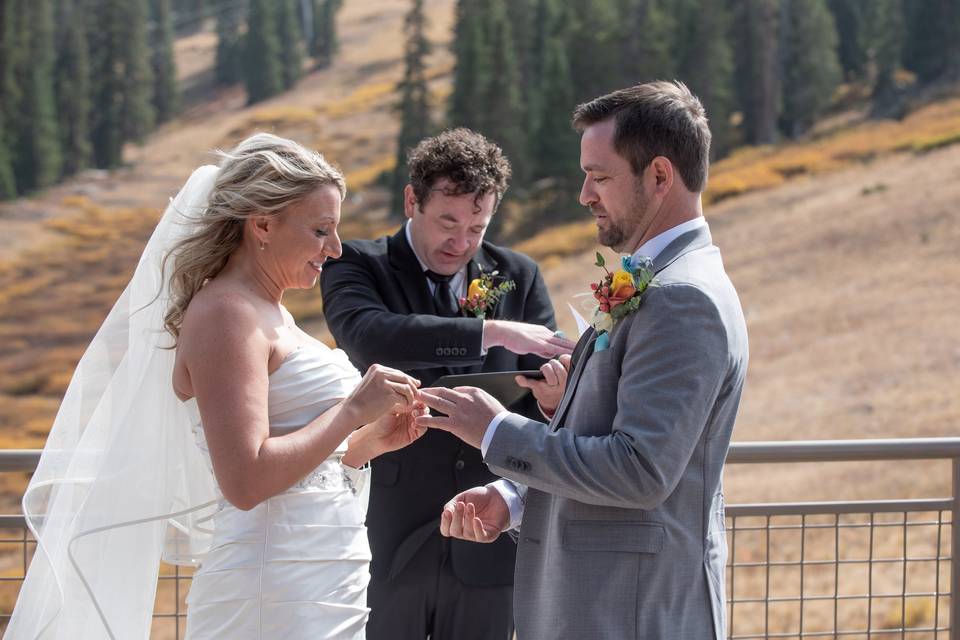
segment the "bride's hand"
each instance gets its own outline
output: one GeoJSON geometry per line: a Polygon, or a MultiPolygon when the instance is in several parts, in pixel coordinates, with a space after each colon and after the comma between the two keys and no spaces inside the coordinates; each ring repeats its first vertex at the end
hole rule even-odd
{"type": "Polygon", "coordinates": [[[416,417],[427,414],[430,410],[418,400],[409,411],[388,412],[354,432],[348,439],[348,448],[343,458],[343,463],[354,468],[358,468],[373,458],[385,453],[405,447],[419,438],[426,432],[427,428],[418,426],[415,422],[416,417]]]}
{"type": "Polygon", "coordinates": [[[375,440],[379,453],[384,453],[405,447],[418,439],[427,431],[427,427],[420,427],[415,422],[416,417],[425,415],[430,411],[424,403],[417,401],[410,410],[398,413],[388,412],[366,427],[370,430],[370,437],[375,440]]]}
{"type": "Polygon", "coordinates": [[[407,412],[413,407],[417,397],[417,388],[421,385],[419,381],[398,370],[374,364],[367,371],[360,383],[344,401],[344,406],[352,411],[358,423],[365,424],[373,422],[382,415],[389,412],[396,413],[407,412]]]}

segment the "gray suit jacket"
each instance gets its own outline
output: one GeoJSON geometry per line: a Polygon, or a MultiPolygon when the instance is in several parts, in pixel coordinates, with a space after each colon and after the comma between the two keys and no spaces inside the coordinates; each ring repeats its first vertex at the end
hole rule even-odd
{"type": "Polygon", "coordinates": [[[494,472],[517,483],[525,501],[515,575],[515,619],[519,640],[722,640],[725,636],[724,568],[727,554],[721,476],[745,378],[748,356],[747,334],[739,300],[706,227],[683,234],[665,248],[653,264],[660,284],[645,291],[640,309],[614,326],[607,350],[593,352],[593,330],[586,333],[560,406],[549,426],[512,414],[501,422],[484,459],[494,472]]]}

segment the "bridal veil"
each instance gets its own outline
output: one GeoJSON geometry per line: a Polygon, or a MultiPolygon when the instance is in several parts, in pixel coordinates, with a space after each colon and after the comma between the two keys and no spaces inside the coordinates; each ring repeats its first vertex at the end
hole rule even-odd
{"type": "Polygon", "coordinates": [[[202,214],[219,172],[213,165],[197,169],[165,212],[148,243],[131,280],[80,360],[54,423],[36,471],[24,495],[22,504],[27,524],[38,543],[5,637],[21,639],[132,639],[149,637],[160,559],[179,564],[197,564],[210,540],[203,524],[216,510],[217,495],[215,481],[193,439],[188,412],[172,391],[173,352],[171,336],[163,329],[169,289],[161,265],[164,256],[190,230],[192,221],[202,214]]]}

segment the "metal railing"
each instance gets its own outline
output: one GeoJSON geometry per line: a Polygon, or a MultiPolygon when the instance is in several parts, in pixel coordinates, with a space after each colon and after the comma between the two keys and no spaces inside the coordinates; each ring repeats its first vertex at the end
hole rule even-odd
{"type": "Polygon", "coordinates": [[[768,638],[937,638],[960,640],[960,599],[950,597],[960,591],[960,527],[952,526],[960,517],[960,438],[924,438],[897,440],[850,440],[742,443],[731,446],[727,464],[887,461],[892,460],[952,460],[952,496],[930,499],[740,504],[726,508],[729,557],[727,568],[728,637],[732,640],[768,638]]]}
{"type": "MultiPolygon", "coordinates": [[[[952,525],[960,519],[960,438],[924,438],[916,439],[736,443],[731,446],[727,464],[876,461],[893,460],[952,460],[952,496],[930,499],[740,504],[726,506],[729,559],[727,567],[728,638],[732,640],[787,638],[924,638],[960,640],[960,599],[951,596],[960,591],[960,528],[952,525]]],[[[0,613],[0,629],[6,625],[15,596],[6,586],[23,580],[35,544],[27,533],[22,516],[0,516],[0,558],[15,559],[0,575],[1,604],[9,609],[0,613]]],[[[161,571],[152,637],[182,638],[186,616],[183,601],[192,572],[165,566],[161,571]]],[[[0,451],[0,471],[32,471],[40,458],[38,450],[0,451]]]]}

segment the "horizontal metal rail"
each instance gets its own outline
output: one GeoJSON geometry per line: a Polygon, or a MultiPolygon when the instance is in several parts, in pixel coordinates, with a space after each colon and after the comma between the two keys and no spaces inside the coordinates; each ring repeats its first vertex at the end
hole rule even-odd
{"type": "MultiPolygon", "coordinates": [[[[952,460],[952,496],[944,498],[744,504],[727,505],[729,560],[727,567],[729,628],[730,640],[837,637],[903,637],[920,631],[937,638],[960,640],[960,595],[960,550],[960,438],[914,438],[902,439],[827,440],[731,443],[727,459],[729,464],[761,464],[911,460],[952,460]],[[799,606],[799,623],[795,631],[773,628],[772,607],[799,606]],[[844,629],[839,607],[863,602],[866,609],[866,628],[844,629]],[[799,575],[796,594],[775,592],[771,571],[799,575]],[[805,622],[804,614],[832,604],[832,629],[817,629],[814,617],[805,622]],[[909,602],[920,602],[932,607],[932,621],[928,616],[923,623],[909,622],[906,609],[909,602]],[[887,605],[900,612],[896,627],[876,626],[875,613],[887,605]],[[806,578],[833,574],[832,588],[824,593],[812,592],[806,578]],[[846,591],[841,586],[843,572],[861,576],[865,570],[868,582],[846,591]],[[889,584],[891,570],[898,573],[896,590],[874,581],[875,576],[885,575],[889,584]],[[797,549],[787,547],[775,553],[778,536],[792,536],[797,549]],[[885,537],[899,547],[893,556],[875,547],[885,537]],[[922,572],[930,578],[918,588],[907,581],[922,572]],[[818,546],[833,547],[833,555],[811,554],[818,546]],[[735,626],[735,618],[747,627],[735,626]]],[[[34,472],[41,457],[41,450],[0,450],[0,472],[34,472]]],[[[35,543],[27,533],[22,515],[0,515],[0,529],[20,531],[1,543],[22,545],[23,569],[28,567],[28,551],[35,543]]],[[[185,615],[179,607],[181,581],[188,583],[192,576],[176,571],[159,579],[173,582],[173,613],[157,612],[155,618],[172,620],[177,638],[185,615]]],[[[821,622],[828,625],[830,616],[820,611],[821,622]]],[[[23,577],[4,577],[2,583],[18,581],[23,577]]],[[[8,616],[0,614],[0,629],[8,616]]]]}

